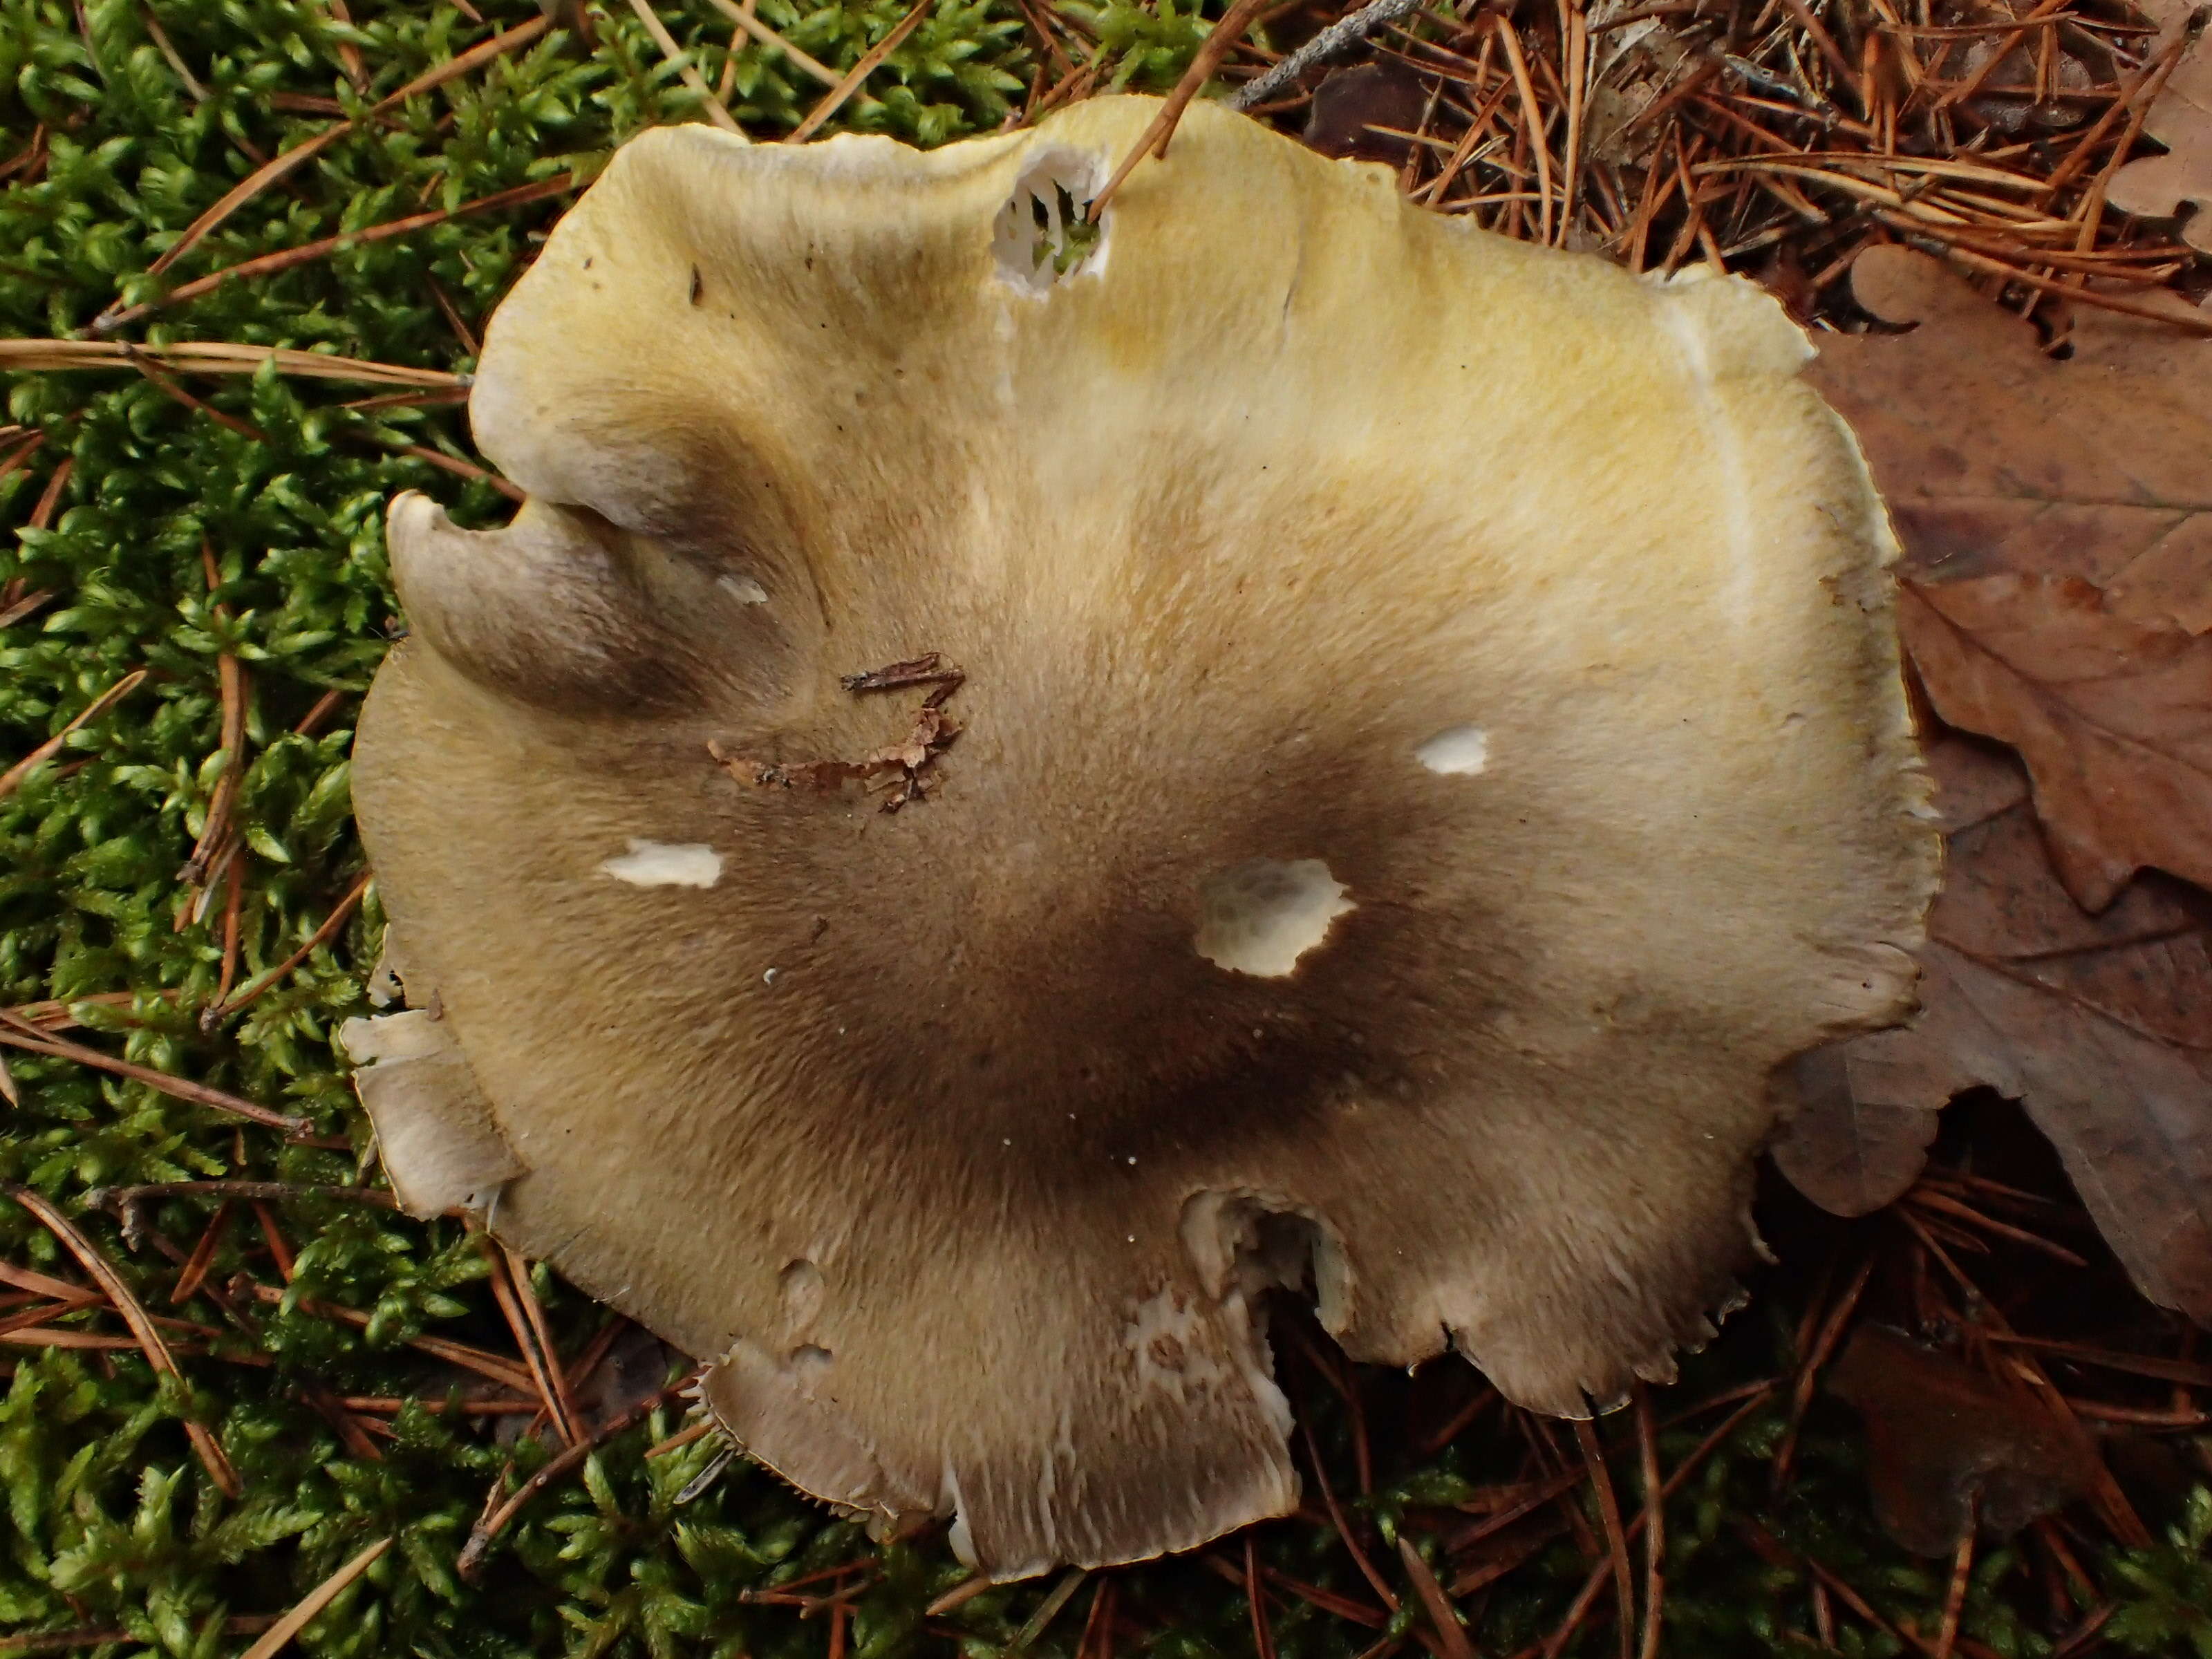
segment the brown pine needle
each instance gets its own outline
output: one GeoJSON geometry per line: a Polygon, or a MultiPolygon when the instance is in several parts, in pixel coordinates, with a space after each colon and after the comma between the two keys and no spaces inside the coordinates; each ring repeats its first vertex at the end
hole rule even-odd
{"type": "Polygon", "coordinates": [[[761,46],[782,53],[795,67],[829,87],[838,86],[841,78],[836,71],[807,54],[763,22],[754,13],[726,0],[708,0],[714,7],[761,46]]]}
{"type": "MultiPolygon", "coordinates": [[[[1747,1416],[1766,1402],[1775,1385],[1769,1383],[1745,1401],[1689,1454],[1660,1486],[1660,1501],[1671,1498],[1747,1416]]],[[[1553,1659],[1571,1638],[1612,1572],[1612,1563],[1601,1560],[1592,1568],[1564,1619],[1541,1648],[1547,1659],[1553,1659]]],[[[1635,1541],[1647,1523],[1641,1513],[1625,1530],[1627,1541],[1635,1541]]]]}
{"type": "Polygon", "coordinates": [[[1135,167],[1148,155],[1163,155],[1183,112],[1256,19],[1274,0],[1237,0],[1206,36],[1182,78],[1163,102],[1158,115],[1087,207],[1085,217],[1096,224],[1109,201],[1135,167]]]}
{"type": "Polygon", "coordinates": [[[997,1587],[993,1580],[979,1574],[957,1584],[928,1604],[925,1610],[927,1616],[933,1618],[941,1617],[977,1596],[997,1587]]]}
{"type": "Polygon", "coordinates": [[[2070,1266],[2085,1268],[2089,1265],[2085,1258],[2042,1236],[1998,1221],[1955,1199],[1922,1185],[1908,1194],[1907,1201],[1958,1218],[1973,1227],[2036,1250],[2070,1266]]]}
{"type": "MultiPolygon", "coordinates": [[[[408,1338],[404,1345],[486,1377],[519,1393],[533,1393],[536,1382],[525,1367],[465,1344],[431,1336],[408,1338]]],[[[330,1319],[364,1329],[370,1323],[369,1316],[335,1304],[303,1299],[296,1304],[298,1311],[313,1316],[330,1319]]],[[[282,1304],[288,1293],[280,1286],[256,1283],[251,1287],[255,1297],[264,1304],[282,1304]]]]}
{"type": "Polygon", "coordinates": [[[868,50],[821,100],[784,142],[799,143],[810,137],[853,96],[871,74],[921,25],[934,0],[917,0],[915,5],[880,41],[868,50]]]}
{"type": "Polygon", "coordinates": [[[583,1438],[582,1419],[558,1358],[543,1309],[530,1282],[528,1265],[518,1254],[486,1236],[483,1243],[493,1262],[492,1285],[556,1429],[564,1445],[575,1445],[583,1438]]]}
{"type": "Polygon", "coordinates": [[[725,105],[700,75],[684,49],[676,41],[647,0],[629,0],[630,7],[666,60],[675,66],[686,88],[698,96],[710,121],[726,131],[750,143],[749,137],[725,105]]]}
{"type": "MultiPolygon", "coordinates": [[[[1333,1616],[1370,1629],[1381,1629],[1389,1623],[1389,1616],[1377,1609],[1289,1576],[1262,1563],[1259,1567],[1260,1577],[1267,1583],[1333,1616]]],[[[1244,1581],[1241,1569],[1218,1555],[1209,1554],[1200,1559],[1225,1581],[1241,1586],[1244,1581]]]]}
{"type": "Polygon", "coordinates": [[[1826,1318],[1809,1352],[1802,1358],[1793,1389],[1788,1428],[1773,1459],[1771,1478],[1772,1489],[1779,1492],[1787,1482],[1802,1419],[1811,1403],[1820,1371],[1834,1351],[1867,1285],[1874,1266],[1874,1256],[1869,1255],[1826,1318]]]}
{"type": "Polygon", "coordinates": [[[290,270],[336,252],[397,238],[465,216],[525,205],[568,192],[580,184],[573,173],[564,174],[501,191],[449,209],[422,213],[329,237],[245,261],[181,285],[163,296],[128,307],[94,324],[94,331],[110,332],[159,311],[196,299],[232,281],[256,278],[290,270]]]}
{"type": "Polygon", "coordinates": [[[1397,1537],[1398,1550],[1409,1580],[1439,1639],[1445,1659],[1476,1659],[1474,1647],[1431,1568],[1401,1529],[1397,1537]]]}
{"type": "Polygon", "coordinates": [[[274,1659],[301,1630],[359,1577],[390,1548],[393,1540],[389,1535],[364,1548],[323,1581],[240,1656],[240,1659],[274,1659]]]}
{"type": "Polygon", "coordinates": [[[0,1011],[0,1044],[53,1058],[60,1058],[143,1083],[173,1097],[210,1107],[296,1136],[306,1133],[313,1126],[306,1119],[278,1113],[222,1091],[122,1060],[51,1034],[0,1011]]]}
{"type": "Polygon", "coordinates": [[[1310,1420],[1300,1425],[1309,1455],[1331,1523],[1356,1565],[1389,1610],[1395,1614],[1401,1606],[1398,1599],[1358,1544],[1349,1528],[1327,1476],[1310,1420]]]}
{"type": "Polygon", "coordinates": [[[650,1461],[670,1455],[716,1431],[718,1425],[711,1420],[703,1419],[689,1425],[649,1448],[642,1454],[645,1460],[650,1461]]]}
{"type": "MultiPolygon", "coordinates": [[[[36,1218],[78,1260],[125,1322],[150,1367],[160,1374],[182,1378],[175,1359],[153,1319],[106,1259],[43,1195],[25,1186],[8,1182],[1,1189],[36,1218]]],[[[244,1487],[219,1442],[206,1426],[189,1418],[183,1420],[186,1434],[212,1481],[227,1497],[235,1499],[243,1495],[244,1487]]]]}
{"type": "Polygon", "coordinates": [[[1971,1494],[1968,1502],[1967,1525],[1959,1545],[1948,1583],[1934,1651],[1934,1659],[1951,1659],[1959,1641],[1959,1627],[1974,1556],[1977,1524],[1977,1506],[1971,1494]]]}
{"type": "Polygon", "coordinates": [[[399,444],[390,447],[393,453],[405,455],[472,482],[483,483],[511,500],[520,502],[527,499],[526,492],[508,480],[469,462],[424,446],[411,444],[399,444]]]}
{"type": "Polygon", "coordinates": [[[1572,1424],[1597,1501],[1613,1570],[1620,1647],[1624,1659],[1632,1652],[1634,1607],[1632,1569],[1620,1509],[1601,1439],[1592,1421],[1578,1419],[1572,1424]]]}
{"type": "Polygon", "coordinates": [[[1256,1659],[1275,1659],[1275,1651],[1267,1610],[1267,1599],[1259,1569],[1255,1531],[1248,1527],[1243,1536],[1242,1585],[1246,1597],[1254,1639],[1256,1659]]]}
{"type": "Polygon", "coordinates": [[[39,1304],[0,1318],[0,1334],[7,1334],[101,1305],[106,1298],[100,1291],[85,1291],[66,1301],[39,1304]]]}
{"type": "Polygon", "coordinates": [[[457,1559],[457,1571],[464,1579],[472,1578],[489,1548],[506,1525],[537,1494],[579,1468],[590,1455],[691,1387],[702,1372],[697,1368],[605,1423],[588,1438],[554,1457],[477,1523],[457,1559]]]}
{"type": "Polygon", "coordinates": [[[182,1268],[168,1297],[171,1306],[181,1306],[194,1298],[212,1267],[219,1242],[233,1212],[232,1201],[226,1200],[220,1203],[182,1268]]]}
{"type": "Polygon", "coordinates": [[[1547,121],[1537,100],[1528,64],[1513,24],[1503,13],[1491,13],[1497,38],[1505,52],[1523,112],[1523,129],[1534,154],[1537,171],[1540,210],[1539,241],[1548,245],[1552,240],[1554,191],[1547,133],[1547,121]]]}
{"type": "Polygon", "coordinates": [[[307,940],[276,966],[257,978],[234,997],[214,1004],[203,1012],[201,1023],[204,1030],[254,1001],[300,968],[314,952],[336,935],[362,902],[374,878],[370,872],[362,874],[307,940]]]}
{"type": "Polygon", "coordinates": [[[15,792],[35,769],[58,752],[70,735],[113,707],[146,679],[148,671],[141,669],[126,675],[99,696],[62,728],[0,776],[0,800],[15,792]]]}
{"type": "Polygon", "coordinates": [[[279,374],[338,381],[445,390],[465,387],[465,378],[445,371],[382,363],[311,350],[210,342],[146,346],[129,343],[36,338],[0,339],[0,373],[137,368],[148,359],[174,373],[250,375],[271,364],[279,374]]]}
{"type": "MultiPolygon", "coordinates": [[[[160,275],[184,257],[247,202],[355,129],[352,122],[333,126],[270,160],[196,219],[178,240],[149,267],[149,274],[160,275]]],[[[468,73],[500,55],[534,41],[548,31],[550,21],[540,16],[500,34],[425,72],[369,108],[365,118],[374,118],[397,108],[414,96],[468,73]]],[[[124,320],[112,307],[91,325],[94,333],[110,332],[124,320]]]]}
{"type": "Polygon", "coordinates": [[[1664,1502],[1653,1412],[1649,1390],[1639,1382],[1635,1394],[1634,1410],[1644,1504],[1645,1596],[1644,1620],[1638,1659],[1658,1659],[1663,1623],[1665,1553],[1666,1548],[1664,1502]]]}

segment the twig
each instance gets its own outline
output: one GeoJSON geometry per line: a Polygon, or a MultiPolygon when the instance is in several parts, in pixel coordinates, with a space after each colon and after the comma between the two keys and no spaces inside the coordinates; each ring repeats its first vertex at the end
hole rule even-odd
{"type": "Polygon", "coordinates": [[[1370,0],[1369,3],[1322,29],[1315,36],[1258,76],[1246,82],[1225,101],[1229,108],[1242,112],[1264,102],[1299,79],[1307,70],[1358,44],[1377,29],[1417,11],[1423,0],[1370,0]]]}
{"type": "Polygon", "coordinates": [[[880,64],[921,25],[934,0],[916,0],[913,7],[885,36],[859,59],[814,107],[784,142],[802,143],[834,115],[880,64]]]}

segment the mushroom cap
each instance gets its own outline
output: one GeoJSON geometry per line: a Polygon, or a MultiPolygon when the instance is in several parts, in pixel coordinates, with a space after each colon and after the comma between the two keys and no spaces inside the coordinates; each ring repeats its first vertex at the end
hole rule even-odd
{"type": "Polygon", "coordinates": [[[885,1521],[953,1514],[955,1547],[998,1578],[1188,1547],[1296,1501],[1259,1293],[1302,1285],[1351,1357],[1406,1365],[1455,1346],[1524,1406],[1582,1416],[1708,1335],[1749,1250],[1749,1164],[1774,1121],[1770,1073],[1802,1049],[1903,1017],[1937,854],[1900,683],[1883,513],[1849,433],[1797,377],[1808,345],[1772,300],[1735,279],[1648,280],[1409,208],[1382,168],[1333,161],[1203,103],[1117,193],[1087,249],[1066,225],[1152,119],[1155,100],[1106,97],[1016,132],[921,153],[876,137],[752,148],[700,125],[650,131],[620,151],[492,319],[471,407],[479,445],[530,496],[506,530],[466,534],[419,495],[393,502],[389,547],[411,630],[377,676],[358,737],[355,799],[417,1012],[361,1077],[402,1194],[481,1197],[493,1231],[714,1366],[704,1395],[737,1440],[808,1493],[885,1521]],[[917,801],[888,813],[862,782],[777,788],[763,772],[903,743],[927,687],[856,696],[839,676],[936,652],[965,672],[917,801]]]}

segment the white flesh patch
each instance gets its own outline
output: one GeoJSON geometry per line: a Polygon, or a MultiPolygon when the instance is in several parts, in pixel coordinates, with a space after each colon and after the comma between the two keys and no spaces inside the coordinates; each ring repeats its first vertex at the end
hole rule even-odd
{"type": "Polygon", "coordinates": [[[1481,727],[1463,724],[1442,730],[1419,745],[1413,753],[1418,763],[1432,772],[1445,775],[1474,775],[1485,771],[1488,759],[1488,735],[1481,727]]]}
{"type": "Polygon", "coordinates": [[[749,577],[724,575],[717,579],[718,585],[744,604],[762,604],[766,602],[769,596],[764,587],[757,580],[749,577]]]}
{"type": "Polygon", "coordinates": [[[668,844],[630,837],[626,854],[605,860],[598,866],[599,872],[640,887],[680,886],[709,889],[720,880],[723,859],[711,848],[703,844],[668,844]]]}
{"type": "Polygon", "coordinates": [[[1194,943],[1199,954],[1224,969],[1261,976],[1288,975],[1301,956],[1322,943],[1334,919],[1357,908],[1322,860],[1255,859],[1215,873],[1200,884],[1201,921],[1194,943]]]}

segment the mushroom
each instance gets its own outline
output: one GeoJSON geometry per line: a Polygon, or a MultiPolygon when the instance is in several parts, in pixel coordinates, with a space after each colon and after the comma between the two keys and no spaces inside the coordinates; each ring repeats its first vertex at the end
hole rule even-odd
{"type": "Polygon", "coordinates": [[[529,496],[506,529],[471,534],[419,495],[392,502],[388,544],[411,631],[378,673],[359,732],[355,794],[412,1009],[348,1030],[386,1165],[410,1208],[471,1205],[494,1233],[712,1365],[702,1396],[730,1437],[807,1493],[884,1525],[951,1516],[954,1547],[994,1579],[1154,1556],[1291,1508],[1297,1493],[1262,1293],[1299,1291],[1352,1358],[1406,1366],[1455,1347],[1518,1403],[1567,1417],[1607,1408],[1711,1333],[1752,1252],[1748,1167],[1777,1116],[1771,1076],[1801,1050],[1903,1017],[1936,856],[1893,634],[1887,521],[1847,430],[1796,376],[1808,347],[1774,301],[1736,279],[1639,280],[1597,259],[1516,243],[1407,205],[1383,168],[1327,161],[1241,117],[1200,105],[1091,226],[1083,209],[1152,118],[1155,100],[1104,96],[1017,131],[921,153],[877,137],[753,148],[698,125],[647,132],[617,155],[493,317],[470,408],[479,445],[529,496]]]}

